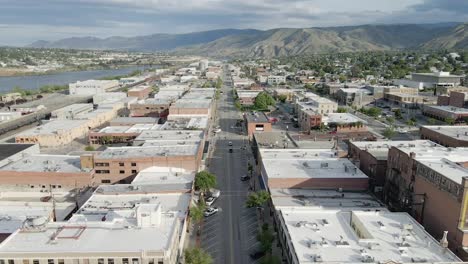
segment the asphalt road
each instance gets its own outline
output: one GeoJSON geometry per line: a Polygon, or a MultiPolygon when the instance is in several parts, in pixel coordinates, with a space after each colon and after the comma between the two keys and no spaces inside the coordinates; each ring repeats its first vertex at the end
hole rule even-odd
{"type": "Polygon", "coordinates": [[[250,260],[249,254],[258,244],[256,240],[256,235],[258,226],[256,213],[255,209],[250,209],[245,207],[245,201],[249,188],[249,183],[240,181],[240,176],[247,173],[247,161],[253,157],[249,152],[250,148],[242,149],[243,145],[248,143],[247,137],[238,133],[242,130],[236,126],[236,120],[241,119],[241,113],[234,107],[231,88],[223,87],[223,93],[218,103],[217,116],[216,123],[221,127],[222,131],[215,136],[215,148],[212,156],[208,162],[208,170],[216,175],[218,184],[217,188],[221,190],[221,196],[212,206],[220,208],[220,212],[205,219],[203,226],[201,237],[201,245],[213,258],[215,263],[229,263],[233,264],[246,263],[256,263],[250,260]],[[232,147],[228,146],[229,140],[233,143],[232,147]],[[233,149],[232,153],[229,152],[229,148],[233,149]]]}

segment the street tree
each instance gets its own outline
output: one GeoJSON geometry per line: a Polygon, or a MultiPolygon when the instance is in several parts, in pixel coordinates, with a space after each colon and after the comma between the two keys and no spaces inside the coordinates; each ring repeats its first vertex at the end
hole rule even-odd
{"type": "Polygon", "coordinates": [[[250,193],[246,201],[246,205],[248,208],[259,207],[263,206],[270,198],[270,196],[269,192],[262,190],[263,191],[253,192],[255,193],[250,193]]]}
{"type": "Polygon", "coordinates": [[[390,139],[394,137],[396,133],[393,127],[388,127],[390,128],[386,128],[383,132],[383,136],[388,139],[390,139]]]}
{"type": "Polygon", "coordinates": [[[261,231],[257,234],[257,240],[260,242],[261,250],[266,253],[271,254],[273,242],[275,238],[273,233],[269,227],[269,225],[268,224],[264,224],[262,227],[261,231]]]}
{"type": "Polygon", "coordinates": [[[455,119],[448,117],[447,119],[446,117],[444,121],[449,125],[454,125],[455,123],[455,119]]]}
{"type": "Polygon", "coordinates": [[[213,188],[215,187],[217,183],[216,176],[212,174],[207,171],[201,171],[196,174],[195,178],[195,182],[194,184],[196,189],[200,191],[201,197],[211,189],[209,188],[213,188]]]}
{"type": "Polygon", "coordinates": [[[200,235],[201,228],[201,224],[204,218],[204,214],[205,206],[203,202],[199,202],[196,206],[192,206],[190,209],[190,216],[192,220],[193,220],[197,227],[197,235],[200,235]]]}
{"type": "Polygon", "coordinates": [[[184,253],[185,257],[185,263],[188,264],[212,264],[213,260],[211,256],[206,252],[202,249],[197,247],[193,247],[195,248],[190,248],[186,249],[184,253]]]}

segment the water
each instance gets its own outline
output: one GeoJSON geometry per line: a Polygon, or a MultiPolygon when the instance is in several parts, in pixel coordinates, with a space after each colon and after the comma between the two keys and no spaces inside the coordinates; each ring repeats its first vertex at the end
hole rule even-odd
{"type": "MultiPolygon", "coordinates": [[[[29,90],[34,90],[45,85],[60,85],[72,83],[78,81],[82,81],[92,79],[98,79],[111,76],[125,75],[137,70],[143,70],[151,67],[149,66],[133,66],[117,69],[95,70],[68,72],[44,75],[26,76],[4,77],[0,77],[0,93],[4,93],[10,91],[16,86],[29,90]]],[[[157,68],[154,64],[151,68],[157,68]]]]}

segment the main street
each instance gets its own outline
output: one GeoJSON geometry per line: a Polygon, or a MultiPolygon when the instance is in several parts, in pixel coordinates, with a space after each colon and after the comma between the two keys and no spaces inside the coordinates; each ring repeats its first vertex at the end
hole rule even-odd
{"type": "Polygon", "coordinates": [[[212,156],[208,161],[208,170],[217,176],[218,187],[221,191],[221,197],[212,205],[220,208],[220,212],[205,219],[201,236],[201,245],[213,258],[215,263],[229,263],[233,264],[244,263],[255,263],[250,260],[249,254],[257,244],[256,237],[258,224],[255,209],[245,207],[245,201],[249,188],[249,183],[240,181],[240,176],[247,173],[247,162],[252,156],[249,148],[243,149],[242,147],[248,144],[248,140],[244,133],[240,135],[241,128],[236,126],[236,122],[242,117],[233,104],[232,90],[228,86],[223,86],[216,113],[215,123],[223,130],[215,136],[215,148],[212,156]],[[232,153],[228,152],[231,147],[233,149],[232,153]],[[231,141],[233,146],[228,146],[231,141]]]}

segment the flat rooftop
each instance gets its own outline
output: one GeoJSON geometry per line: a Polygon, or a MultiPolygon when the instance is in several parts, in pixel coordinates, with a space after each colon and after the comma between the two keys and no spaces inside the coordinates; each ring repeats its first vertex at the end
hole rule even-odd
{"type": "Polygon", "coordinates": [[[405,213],[398,213],[375,211],[358,211],[322,210],[308,209],[310,210],[282,209],[280,214],[283,218],[299,263],[315,263],[319,262],[330,263],[387,263],[391,261],[397,263],[405,263],[426,262],[430,263],[445,262],[461,262],[452,252],[441,247],[438,241],[433,238],[411,217],[405,213]]]}
{"type": "Polygon", "coordinates": [[[176,102],[171,105],[171,108],[210,108],[212,103],[212,99],[187,99],[181,98],[183,99],[178,99],[176,102]]]}
{"type": "Polygon", "coordinates": [[[140,86],[136,86],[128,90],[130,92],[134,92],[143,91],[149,89],[151,89],[151,87],[146,85],[138,85],[140,86]]]}
{"type": "Polygon", "coordinates": [[[297,189],[279,189],[271,188],[270,191],[273,204],[276,209],[287,208],[305,208],[350,210],[359,209],[378,209],[386,211],[386,207],[369,194],[362,192],[342,192],[331,190],[319,190],[297,189]]]}
{"type": "Polygon", "coordinates": [[[423,126],[423,128],[424,128],[448,137],[451,137],[458,140],[468,140],[468,126],[423,126]]]}
{"type": "Polygon", "coordinates": [[[25,144],[7,143],[4,143],[0,144],[0,160],[6,159],[7,158],[15,154],[25,150],[29,148],[34,146],[34,144],[25,144]]]}
{"type": "Polygon", "coordinates": [[[156,124],[159,122],[159,118],[147,117],[118,117],[109,122],[112,124],[110,125],[123,124],[131,125],[138,124],[156,124]]]}
{"type": "Polygon", "coordinates": [[[87,124],[88,120],[53,120],[36,127],[27,130],[19,133],[14,137],[26,137],[42,135],[57,134],[63,134],[68,132],[69,130],[84,126],[87,124]]]}
{"type": "Polygon", "coordinates": [[[34,155],[26,156],[16,161],[10,163],[0,168],[1,171],[10,171],[33,172],[58,172],[73,173],[86,172],[86,170],[82,170],[81,167],[80,156],[58,155],[54,155],[36,154],[34,155]]]}
{"type": "Polygon", "coordinates": [[[468,114],[468,109],[464,108],[462,108],[451,106],[445,106],[429,105],[425,105],[424,108],[430,108],[439,110],[444,111],[449,113],[458,114],[468,114]]]}
{"type": "Polygon", "coordinates": [[[134,141],[144,141],[148,140],[157,141],[155,140],[163,141],[182,142],[200,142],[204,137],[204,132],[200,130],[173,130],[169,131],[165,130],[146,130],[141,133],[134,141]]]}
{"type": "Polygon", "coordinates": [[[368,178],[365,174],[356,167],[350,160],[343,158],[337,158],[335,153],[329,149],[324,150],[312,149],[261,149],[260,151],[264,168],[269,179],[270,178],[347,178],[351,179],[360,178],[368,178]]]}
{"type": "Polygon", "coordinates": [[[159,146],[161,147],[149,146],[123,147],[114,147],[108,148],[102,152],[96,155],[96,159],[112,159],[135,158],[145,158],[171,156],[192,156],[196,155],[199,145],[200,144],[186,145],[180,145],[172,144],[174,145],[159,146]]]}
{"type": "Polygon", "coordinates": [[[173,236],[179,236],[175,229],[186,216],[191,198],[190,194],[164,194],[156,193],[138,194],[126,193],[100,194],[96,192],[68,222],[38,223],[30,228],[25,228],[13,234],[0,245],[0,254],[43,253],[56,254],[102,252],[139,252],[143,250],[149,252],[154,251],[159,252],[169,250],[173,236]]]}
{"type": "Polygon", "coordinates": [[[355,123],[359,122],[363,124],[367,124],[368,123],[364,120],[352,114],[348,113],[329,113],[324,116],[322,120],[324,123],[341,124],[348,124],[355,123]]]}
{"type": "Polygon", "coordinates": [[[370,150],[375,149],[379,150],[380,149],[384,149],[388,151],[391,147],[404,147],[413,148],[411,147],[420,148],[424,148],[439,147],[441,146],[429,140],[412,140],[410,141],[350,141],[351,144],[357,147],[362,150],[370,150]]]}
{"type": "Polygon", "coordinates": [[[268,123],[269,121],[269,120],[265,113],[261,112],[246,112],[244,115],[247,120],[248,123],[268,123]]]}
{"type": "Polygon", "coordinates": [[[208,126],[208,117],[206,116],[194,117],[185,117],[173,116],[169,115],[168,120],[164,123],[160,129],[163,130],[174,130],[193,129],[205,130],[208,126]]]}
{"type": "Polygon", "coordinates": [[[157,184],[158,185],[172,184],[189,183],[193,182],[195,177],[195,173],[190,171],[185,170],[181,168],[167,167],[150,167],[139,172],[135,178],[133,179],[132,184],[145,185],[157,184]]]}
{"type": "Polygon", "coordinates": [[[165,98],[149,98],[142,100],[137,101],[137,104],[144,105],[168,105],[172,103],[174,101],[173,98],[167,98],[163,97],[165,98]]]}
{"type": "Polygon", "coordinates": [[[78,103],[76,104],[72,104],[61,108],[53,111],[52,114],[59,112],[73,112],[79,110],[84,110],[88,109],[92,110],[93,108],[93,104],[82,103],[78,103]]]}
{"type": "Polygon", "coordinates": [[[276,132],[255,132],[254,135],[255,141],[260,148],[297,148],[297,145],[287,132],[279,132],[274,131],[276,132]]]}

